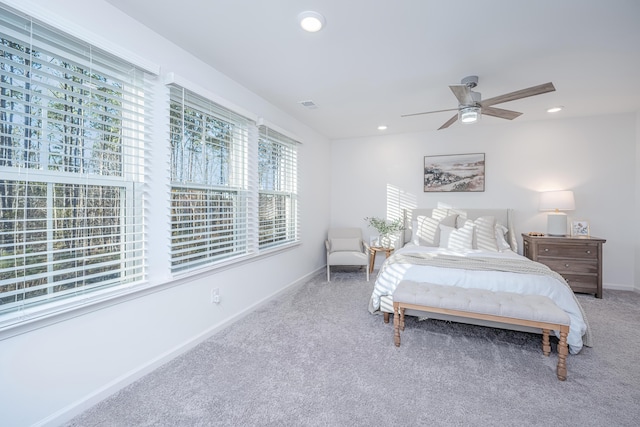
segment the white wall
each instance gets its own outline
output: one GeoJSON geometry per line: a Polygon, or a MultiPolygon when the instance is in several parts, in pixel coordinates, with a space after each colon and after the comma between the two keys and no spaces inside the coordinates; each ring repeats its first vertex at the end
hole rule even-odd
{"type": "Polygon", "coordinates": [[[636,199],[637,173],[638,118],[636,114],[622,114],[612,116],[571,119],[556,119],[538,122],[514,122],[497,125],[486,120],[476,125],[464,126],[456,125],[448,130],[333,141],[332,158],[331,223],[335,226],[361,226],[367,235],[376,233],[362,219],[367,216],[386,216],[393,219],[405,207],[433,207],[442,202],[458,207],[496,208],[515,208],[516,226],[519,237],[521,232],[546,230],[546,215],[538,211],[538,191],[570,189],[575,192],[576,210],[569,213],[570,217],[589,220],[592,235],[605,238],[603,276],[604,288],[633,289],[636,275],[634,263],[638,244],[638,234],[634,223],[639,214],[636,199]],[[424,193],[422,187],[424,155],[486,153],[486,192],[470,193],[424,193]]]}
{"type": "MultiPolygon", "coordinates": [[[[638,112],[636,116],[636,143],[635,168],[636,174],[634,184],[635,182],[635,211],[634,218],[640,218],[640,112],[638,112]]],[[[636,289],[640,289],[640,227],[636,227],[633,234],[635,239],[634,241],[634,245],[635,277],[634,275],[636,289]]]]}
{"type": "MultiPolygon", "coordinates": [[[[323,243],[329,222],[330,184],[326,173],[330,160],[330,142],[301,123],[296,121],[249,91],[124,15],[104,1],[92,0],[88,6],[72,0],[6,0],[7,4],[41,18],[59,28],[86,35],[107,45],[122,48],[160,67],[162,73],[155,89],[162,90],[164,73],[172,72],[295,135],[303,142],[299,151],[301,230],[302,243],[299,247],[226,270],[206,273],[181,281],[172,281],[167,271],[167,234],[160,232],[167,229],[166,184],[154,178],[150,179],[151,193],[159,197],[151,201],[149,279],[154,284],[164,283],[163,290],[11,337],[0,340],[0,424],[15,426],[56,424],[65,420],[198,342],[246,311],[280,291],[303,280],[325,264],[323,243]],[[222,301],[218,306],[210,304],[210,290],[219,287],[222,301]]],[[[158,101],[153,143],[151,171],[166,168],[167,132],[163,120],[167,113],[163,103],[158,101]]]]}

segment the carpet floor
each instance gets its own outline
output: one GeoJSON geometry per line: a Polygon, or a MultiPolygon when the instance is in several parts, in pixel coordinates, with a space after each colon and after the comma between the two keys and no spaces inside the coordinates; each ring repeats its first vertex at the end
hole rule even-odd
{"type": "Polygon", "coordinates": [[[578,295],[591,327],[595,345],[567,358],[568,378],[564,383],[556,379],[557,352],[546,357],[541,353],[540,335],[434,320],[407,319],[401,347],[393,346],[393,324],[383,324],[382,316],[369,314],[367,306],[374,284],[375,274],[368,283],[361,272],[345,270],[334,273],[330,283],[322,272],[304,284],[288,290],[209,339],[72,419],[66,426],[339,426],[402,425],[425,426],[640,426],[640,293],[605,290],[603,300],[589,295],[578,295]]]}

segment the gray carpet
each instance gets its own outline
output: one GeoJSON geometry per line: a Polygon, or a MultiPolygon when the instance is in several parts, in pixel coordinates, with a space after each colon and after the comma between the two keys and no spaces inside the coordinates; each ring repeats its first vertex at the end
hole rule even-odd
{"type": "Polygon", "coordinates": [[[590,426],[640,426],[640,293],[606,290],[602,301],[588,295],[578,295],[593,330],[594,346],[568,358],[568,380],[562,383],[555,376],[557,354],[542,356],[539,335],[432,320],[419,321],[408,317],[401,348],[394,347],[392,326],[366,311],[375,276],[367,283],[362,272],[344,271],[335,273],[328,284],[324,272],[303,285],[291,290],[189,351],[73,419],[67,426],[373,426],[408,425],[419,426],[518,426],[541,425],[590,426]]]}

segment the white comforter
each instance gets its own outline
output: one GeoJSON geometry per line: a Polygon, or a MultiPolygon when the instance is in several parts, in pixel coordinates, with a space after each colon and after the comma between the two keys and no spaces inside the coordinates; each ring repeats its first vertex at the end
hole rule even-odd
{"type": "MultiPolygon", "coordinates": [[[[382,267],[377,277],[369,305],[369,312],[374,313],[380,310],[380,296],[391,295],[400,281],[407,280],[468,288],[477,288],[526,294],[544,295],[550,298],[569,315],[571,321],[569,334],[567,340],[571,354],[576,354],[583,348],[583,337],[587,332],[588,325],[581,308],[572,291],[567,284],[550,276],[535,274],[528,274],[498,271],[483,271],[464,269],[435,267],[424,265],[385,262],[382,267]]],[[[501,257],[527,259],[512,251],[492,252],[473,250],[461,252],[438,248],[410,245],[396,250],[396,254],[401,254],[426,252],[471,257],[501,257]]]]}

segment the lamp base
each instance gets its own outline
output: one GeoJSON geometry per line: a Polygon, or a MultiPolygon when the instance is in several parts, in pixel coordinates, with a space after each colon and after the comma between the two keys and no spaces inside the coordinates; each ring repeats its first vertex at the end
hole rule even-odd
{"type": "Polygon", "coordinates": [[[547,234],[551,236],[567,236],[567,215],[563,213],[549,213],[547,219],[547,234]]]}

